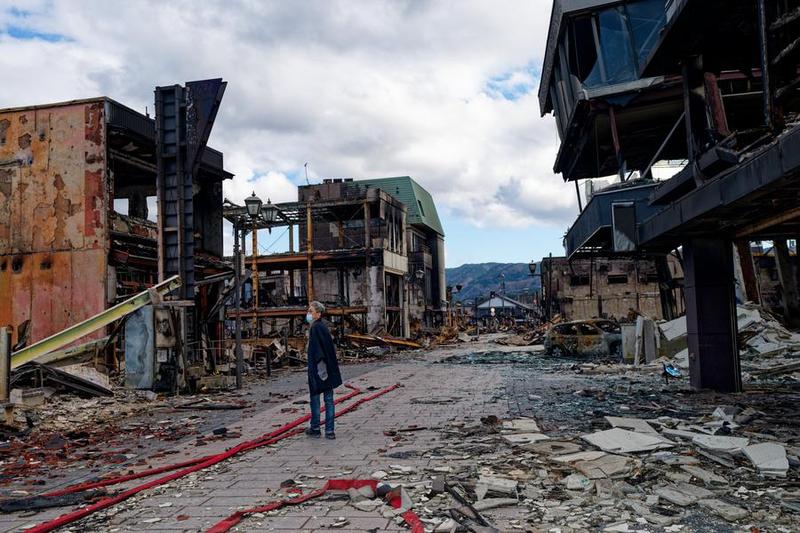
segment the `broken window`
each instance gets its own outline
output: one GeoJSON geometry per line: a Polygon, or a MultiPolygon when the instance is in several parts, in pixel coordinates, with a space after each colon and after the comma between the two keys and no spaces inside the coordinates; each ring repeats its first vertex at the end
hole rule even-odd
{"type": "Polygon", "coordinates": [[[609,285],[616,284],[628,284],[628,274],[609,274],[607,278],[609,285]]]}
{"type": "Polygon", "coordinates": [[[597,51],[595,45],[593,33],[593,22],[592,17],[587,16],[578,18],[574,20],[571,34],[571,40],[569,64],[572,74],[576,76],[583,84],[589,85],[587,80],[594,71],[596,78],[594,84],[598,84],[601,82],[599,70],[597,68],[597,51]]]}
{"type": "Polygon", "coordinates": [[[590,284],[590,275],[571,275],[570,278],[570,285],[574,287],[575,286],[585,286],[590,284]]]}
{"type": "Polygon", "coordinates": [[[558,334],[563,335],[577,335],[577,326],[574,324],[561,324],[563,325],[558,325],[554,327],[554,331],[558,334]]]}
{"type": "Polygon", "coordinates": [[[587,16],[578,17],[573,21],[567,39],[569,46],[569,57],[568,61],[570,73],[579,79],[584,86],[591,88],[622,83],[638,79],[639,71],[646,61],[657,42],[665,22],[665,9],[664,0],[642,0],[612,7],[587,16]]]}
{"type": "Polygon", "coordinates": [[[643,0],[638,2],[631,3],[626,5],[628,22],[633,38],[634,45],[636,49],[637,67],[642,68],[658,40],[661,28],[665,25],[665,8],[663,0],[643,0]]]}
{"type": "Polygon", "coordinates": [[[606,84],[611,85],[633,80],[637,78],[637,73],[633,55],[632,42],[626,23],[623,5],[600,12],[597,20],[601,52],[606,72],[606,84]]]}
{"type": "Polygon", "coordinates": [[[603,331],[609,333],[620,333],[622,328],[616,323],[611,321],[607,321],[598,321],[594,324],[603,331]]]}
{"type": "Polygon", "coordinates": [[[114,212],[124,215],[128,215],[129,203],[127,198],[116,198],[113,200],[114,212]]]}

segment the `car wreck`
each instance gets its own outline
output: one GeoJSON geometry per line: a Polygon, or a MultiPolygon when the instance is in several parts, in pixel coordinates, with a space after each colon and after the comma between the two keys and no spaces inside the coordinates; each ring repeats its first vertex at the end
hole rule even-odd
{"type": "Polygon", "coordinates": [[[556,356],[573,355],[584,356],[607,355],[622,357],[622,338],[620,325],[612,320],[602,319],[590,320],[574,321],[552,325],[548,330],[544,340],[545,351],[550,355],[556,356]]]}

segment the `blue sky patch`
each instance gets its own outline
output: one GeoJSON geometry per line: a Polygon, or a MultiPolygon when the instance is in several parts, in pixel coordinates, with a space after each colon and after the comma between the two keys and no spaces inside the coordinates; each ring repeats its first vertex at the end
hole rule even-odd
{"type": "Polygon", "coordinates": [[[8,25],[2,30],[0,30],[0,34],[6,34],[15,39],[22,40],[40,40],[48,42],[58,42],[69,41],[70,39],[64,35],[52,33],[41,32],[33,29],[15,25],[8,25]]]}
{"type": "Polygon", "coordinates": [[[485,92],[493,98],[502,98],[513,101],[535,90],[541,74],[541,69],[538,63],[533,62],[520,69],[516,69],[490,78],[485,87],[485,92]]]}

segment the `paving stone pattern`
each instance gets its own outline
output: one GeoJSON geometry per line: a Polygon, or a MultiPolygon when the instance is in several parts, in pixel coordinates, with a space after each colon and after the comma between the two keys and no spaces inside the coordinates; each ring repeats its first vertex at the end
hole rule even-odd
{"type": "MultiPolygon", "coordinates": [[[[322,486],[327,478],[369,478],[374,471],[388,470],[390,464],[409,466],[416,470],[446,465],[447,461],[415,457],[402,459],[386,457],[386,452],[402,447],[401,439],[383,434],[386,430],[423,426],[431,429],[408,433],[417,448],[424,449],[438,438],[437,428],[450,422],[475,421],[486,415],[506,416],[507,405],[498,400],[503,385],[499,371],[419,362],[408,362],[385,366],[349,381],[368,393],[398,382],[403,386],[336,419],[336,441],[298,436],[283,440],[275,445],[250,451],[211,468],[143,493],[70,527],[70,531],[201,531],[238,510],[265,504],[285,496],[279,487],[284,480],[294,479],[304,491],[322,486]]],[[[288,507],[270,516],[261,515],[247,518],[237,527],[236,531],[401,531],[407,529],[377,512],[359,511],[340,498],[318,499],[302,507],[288,507]],[[349,522],[344,527],[330,528],[341,516],[349,522]]],[[[262,411],[230,428],[241,431],[243,440],[252,439],[303,415],[308,404],[297,405],[295,401],[306,399],[302,396],[294,400],[262,411]]],[[[225,450],[239,441],[224,440],[198,447],[185,443],[152,467],[225,450]]],[[[52,509],[29,516],[0,515],[0,531],[17,531],[63,514],[66,509],[52,509]]],[[[336,391],[339,396],[350,391],[343,387],[336,391]]]]}

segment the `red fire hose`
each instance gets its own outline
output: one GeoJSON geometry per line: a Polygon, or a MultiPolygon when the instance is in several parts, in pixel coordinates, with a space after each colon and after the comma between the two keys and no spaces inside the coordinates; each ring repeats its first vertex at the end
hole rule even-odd
{"type": "MultiPolygon", "coordinates": [[[[281,427],[274,431],[252,440],[244,442],[224,452],[202,458],[202,462],[198,462],[178,471],[126,490],[114,496],[108,497],[86,507],[64,514],[57,518],[26,530],[29,533],[42,533],[51,531],[86,517],[98,511],[117,504],[142,491],[156,487],[217,464],[233,456],[245,451],[271,444],[302,432],[295,428],[310,419],[310,415],[305,415],[292,422],[281,427]]],[[[398,383],[380,390],[374,394],[360,399],[336,413],[337,417],[354,409],[364,403],[375,399],[399,387],[398,383]]],[[[341,398],[337,402],[341,401],[360,393],[360,389],[351,388],[355,391],[341,398]]],[[[165,471],[169,467],[161,467],[156,469],[147,476],[165,471]]],[[[110,480],[108,484],[119,483],[125,476],[121,476],[110,480]]],[[[186,465],[188,462],[175,464],[170,470],[174,470],[186,465]]]]}
{"type": "MultiPolygon", "coordinates": [[[[216,456],[216,454],[197,458],[182,462],[144,470],[136,473],[109,477],[95,482],[88,482],[67,487],[63,489],[42,494],[46,497],[55,497],[123,483],[129,481],[200,464],[216,456]]],[[[283,426],[274,431],[248,442],[256,446],[263,446],[257,442],[263,439],[273,439],[310,420],[310,413],[290,423],[283,426]]],[[[351,385],[345,385],[351,392],[336,399],[334,403],[338,404],[360,394],[361,390],[351,385]]],[[[243,443],[238,446],[241,446],[249,443],[243,443]]]]}
{"type": "MultiPolygon", "coordinates": [[[[254,513],[262,513],[272,511],[288,505],[298,505],[323,495],[328,491],[334,490],[345,491],[351,488],[360,488],[368,486],[375,491],[378,483],[376,480],[361,480],[333,479],[327,481],[323,487],[295,498],[277,501],[258,507],[239,511],[209,528],[205,533],[225,533],[235,526],[245,517],[254,513]]],[[[424,527],[418,516],[412,510],[407,510],[401,515],[410,528],[412,533],[424,533],[424,527]]],[[[399,509],[401,505],[401,498],[398,493],[387,502],[393,507],[399,509]]]]}

